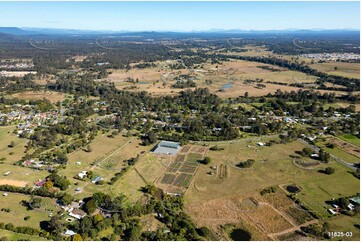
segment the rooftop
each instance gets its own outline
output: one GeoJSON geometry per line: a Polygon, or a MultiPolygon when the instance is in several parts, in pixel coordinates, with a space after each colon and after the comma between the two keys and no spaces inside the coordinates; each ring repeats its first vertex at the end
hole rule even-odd
{"type": "Polygon", "coordinates": [[[161,154],[174,155],[180,150],[180,144],[176,142],[168,141],[161,141],[152,149],[152,153],[153,152],[157,154],[161,154]]]}

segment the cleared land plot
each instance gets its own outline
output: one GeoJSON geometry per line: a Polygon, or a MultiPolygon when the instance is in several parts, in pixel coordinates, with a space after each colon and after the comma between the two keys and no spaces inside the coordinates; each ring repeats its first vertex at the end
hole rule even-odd
{"type": "Polygon", "coordinates": [[[142,226],[142,230],[145,231],[156,231],[156,230],[164,227],[164,224],[159,221],[154,215],[155,214],[147,214],[149,215],[145,215],[140,218],[140,223],[142,226]]]}
{"type": "Polygon", "coordinates": [[[294,224],[299,225],[303,224],[314,219],[311,215],[310,213],[306,212],[295,204],[294,203],[290,198],[288,198],[286,193],[284,192],[279,188],[277,189],[279,190],[275,193],[267,194],[263,195],[257,194],[256,198],[261,201],[266,202],[272,205],[273,207],[293,221],[294,224]]]}
{"type": "Polygon", "coordinates": [[[161,183],[166,184],[172,184],[174,181],[176,177],[176,175],[167,173],[166,172],[163,176],[162,181],[161,179],[161,183]]]}
{"type": "Polygon", "coordinates": [[[331,75],[335,75],[347,77],[352,78],[360,78],[360,64],[358,63],[335,62],[334,62],[330,62],[326,63],[320,63],[311,65],[311,67],[320,71],[325,72],[331,75]]]}
{"type": "Polygon", "coordinates": [[[186,160],[190,162],[198,162],[198,161],[203,159],[203,154],[195,153],[191,153],[187,156],[186,160]]]}
{"type": "Polygon", "coordinates": [[[192,177],[192,175],[191,174],[181,173],[176,177],[176,178],[173,184],[173,185],[182,187],[187,188],[189,185],[191,181],[192,177]]]}
{"type": "Polygon", "coordinates": [[[18,98],[18,99],[29,100],[40,100],[44,98],[48,99],[50,102],[54,103],[64,100],[65,96],[63,93],[46,91],[47,92],[43,92],[39,91],[40,92],[32,91],[26,91],[28,92],[23,92],[14,94],[11,96],[18,98]]]}
{"type": "Polygon", "coordinates": [[[198,226],[209,226],[216,233],[219,225],[244,223],[248,226],[254,228],[252,231],[252,237],[260,237],[267,238],[267,234],[272,233],[281,232],[294,226],[278,211],[267,204],[259,204],[256,200],[256,203],[252,202],[253,199],[248,198],[243,200],[241,196],[233,195],[214,199],[204,202],[196,203],[186,206],[186,210],[196,222],[198,226]]]}
{"type": "Polygon", "coordinates": [[[199,153],[203,154],[207,149],[208,148],[202,147],[193,147],[191,150],[191,152],[195,153],[199,153]]]}
{"type": "Polygon", "coordinates": [[[180,152],[182,153],[186,153],[190,150],[191,146],[186,146],[182,147],[182,148],[180,152]]]}
{"type": "Polygon", "coordinates": [[[24,187],[29,183],[27,182],[15,180],[4,179],[0,179],[0,185],[8,185],[20,187],[24,187]]]}
{"type": "Polygon", "coordinates": [[[186,155],[178,155],[175,161],[176,162],[184,162],[186,158],[186,155]]]}
{"type": "Polygon", "coordinates": [[[176,173],[183,164],[184,163],[177,162],[173,162],[167,169],[166,171],[169,172],[176,173]]]}
{"type": "Polygon", "coordinates": [[[194,174],[199,164],[194,162],[185,162],[182,166],[179,171],[182,172],[187,173],[194,174]]]}

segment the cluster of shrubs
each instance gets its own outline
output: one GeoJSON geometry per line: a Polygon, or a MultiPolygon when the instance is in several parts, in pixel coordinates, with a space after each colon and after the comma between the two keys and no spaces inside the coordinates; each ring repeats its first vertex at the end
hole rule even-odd
{"type": "Polygon", "coordinates": [[[242,168],[248,168],[252,166],[255,162],[255,160],[253,159],[249,159],[243,162],[239,162],[236,166],[242,168]]]}
{"type": "Polygon", "coordinates": [[[62,192],[51,192],[47,190],[47,189],[43,187],[38,189],[34,189],[30,187],[19,187],[8,185],[0,185],[0,191],[11,192],[16,193],[20,193],[28,195],[33,195],[45,197],[55,198],[59,198],[63,197],[64,193],[62,192]]]}
{"type": "Polygon", "coordinates": [[[262,190],[260,193],[262,195],[273,193],[276,193],[277,191],[277,187],[275,186],[270,186],[272,187],[268,187],[262,190]]]}
{"type": "Polygon", "coordinates": [[[210,150],[215,151],[221,151],[225,149],[222,147],[220,147],[216,145],[217,146],[214,146],[210,147],[210,150]]]}
{"type": "Polygon", "coordinates": [[[25,234],[35,236],[45,237],[45,239],[48,235],[48,233],[46,232],[42,232],[37,229],[32,228],[30,227],[22,226],[16,227],[11,223],[6,224],[2,223],[0,223],[0,229],[3,229],[11,231],[17,233],[25,234]]]}
{"type": "Polygon", "coordinates": [[[134,164],[139,160],[139,156],[138,154],[136,158],[132,158],[126,161],[128,164],[128,166],[123,169],[119,172],[115,173],[113,177],[112,177],[108,183],[110,185],[114,184],[114,183],[122,177],[130,168],[130,166],[136,165],[134,164]]]}
{"type": "Polygon", "coordinates": [[[112,177],[108,183],[110,185],[114,184],[117,180],[118,180],[128,171],[130,167],[128,167],[130,166],[126,167],[119,172],[115,173],[113,177],[112,177]]]}

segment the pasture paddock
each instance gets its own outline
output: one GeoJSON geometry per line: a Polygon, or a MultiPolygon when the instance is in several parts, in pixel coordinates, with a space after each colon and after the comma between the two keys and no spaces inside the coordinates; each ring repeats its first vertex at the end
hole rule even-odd
{"type": "Polygon", "coordinates": [[[27,92],[23,92],[12,94],[11,96],[19,99],[26,100],[41,100],[44,98],[49,100],[50,102],[55,103],[56,103],[65,99],[65,97],[64,93],[47,91],[25,91],[27,92]]]}
{"type": "Polygon", "coordinates": [[[55,215],[61,209],[55,205],[55,199],[41,197],[43,206],[39,209],[33,210],[29,210],[26,205],[25,207],[22,203],[23,200],[28,201],[30,200],[30,196],[21,194],[12,193],[8,193],[9,195],[5,197],[1,195],[0,198],[0,208],[9,208],[11,212],[0,211],[0,222],[7,224],[11,221],[15,226],[26,226],[38,229],[40,230],[40,222],[46,220],[47,222],[50,218],[49,216],[51,213],[55,215]],[[30,219],[26,221],[23,217],[30,216],[30,219]],[[49,211],[45,210],[48,209],[49,211]]]}
{"type": "Polygon", "coordinates": [[[326,73],[330,75],[334,75],[347,77],[352,78],[360,78],[360,64],[358,63],[337,62],[325,62],[327,63],[322,63],[312,64],[311,67],[319,71],[325,72],[326,73]]]}
{"type": "MultiPolygon", "coordinates": [[[[327,204],[324,202],[335,197],[355,195],[359,190],[359,181],[349,173],[350,169],[332,160],[328,164],[324,164],[315,169],[304,169],[297,166],[293,163],[293,158],[289,155],[296,155],[295,151],[302,150],[305,146],[297,141],[285,144],[275,144],[270,147],[260,147],[255,144],[260,140],[254,138],[251,142],[244,140],[225,142],[210,142],[209,146],[217,145],[225,149],[221,151],[209,151],[208,155],[212,160],[209,166],[200,166],[189,188],[185,194],[185,206],[187,211],[199,226],[209,226],[214,228],[213,223],[218,224],[246,222],[258,228],[259,232],[265,236],[278,233],[293,228],[297,225],[310,220],[307,214],[297,209],[281,190],[274,194],[261,196],[259,191],[271,186],[282,186],[282,184],[295,184],[302,189],[297,196],[303,204],[307,205],[313,211],[328,219],[328,214],[326,210],[327,204]],[[226,178],[221,179],[216,175],[207,175],[208,171],[212,171],[211,167],[219,167],[227,164],[229,173],[226,178]],[[255,158],[255,163],[251,168],[241,169],[234,166],[237,162],[246,160],[255,158]],[[336,168],[336,173],[330,176],[317,171],[326,166],[330,166],[336,168]],[[253,208],[248,201],[255,198],[258,211],[253,212],[253,208]],[[238,207],[239,213],[235,212],[238,207]]],[[[270,138],[261,138],[262,142],[267,142],[270,138]]]]}
{"type": "Polygon", "coordinates": [[[0,229],[0,238],[3,237],[4,237],[9,241],[27,241],[25,240],[34,241],[47,241],[47,239],[42,237],[37,236],[33,236],[24,234],[16,233],[11,231],[0,229]]]}
{"type": "Polygon", "coordinates": [[[16,127],[14,126],[3,126],[1,127],[0,128],[0,158],[7,158],[3,161],[5,165],[6,164],[12,164],[19,160],[24,156],[25,146],[27,143],[27,139],[22,139],[18,138],[16,134],[13,133],[16,127]],[[12,148],[8,147],[12,140],[13,141],[15,142],[15,147],[12,148]],[[10,155],[9,152],[14,152],[14,154],[10,155]]]}
{"type": "MultiPolygon", "coordinates": [[[[298,91],[300,88],[283,85],[267,83],[268,82],[275,82],[288,84],[297,83],[306,83],[315,86],[316,77],[295,71],[291,71],[286,69],[271,65],[255,62],[239,60],[232,60],[218,64],[202,63],[198,69],[188,69],[172,70],[158,66],[153,68],[148,68],[139,70],[135,69],[128,71],[114,71],[110,76],[110,80],[113,81],[118,89],[133,91],[145,91],[155,96],[174,95],[185,89],[173,88],[170,86],[175,83],[177,76],[184,74],[188,74],[193,77],[195,82],[199,88],[208,88],[211,92],[216,94],[222,98],[236,97],[244,95],[245,92],[248,92],[250,96],[263,96],[269,93],[274,93],[278,89],[285,91],[298,91]],[[244,81],[249,79],[254,80],[259,79],[263,79],[264,88],[258,88],[256,83],[245,83],[244,81]],[[139,83],[134,83],[126,82],[127,77],[136,80],[138,77],[139,83]],[[211,80],[213,83],[207,83],[206,80],[211,80]],[[264,69],[265,67],[275,71],[264,69]]],[[[343,92],[323,90],[318,90],[321,92],[334,92],[339,95],[344,94],[343,92]]]]}

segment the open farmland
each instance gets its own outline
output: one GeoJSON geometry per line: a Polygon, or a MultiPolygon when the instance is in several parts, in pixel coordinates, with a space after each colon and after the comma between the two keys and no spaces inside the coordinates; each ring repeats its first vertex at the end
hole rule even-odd
{"type": "MultiPolygon", "coordinates": [[[[187,69],[171,70],[166,67],[167,63],[157,63],[157,67],[142,69],[133,69],[127,72],[114,71],[110,76],[110,80],[113,81],[118,89],[133,91],[146,91],[155,96],[164,95],[175,95],[184,89],[170,87],[175,83],[177,78],[181,75],[187,74],[191,76],[199,88],[207,88],[212,92],[223,98],[243,96],[246,91],[251,96],[263,96],[269,93],[274,93],[279,89],[283,91],[295,91],[306,88],[300,88],[284,85],[278,83],[290,84],[305,83],[311,87],[315,87],[316,77],[299,72],[277,67],[277,66],[254,62],[237,60],[223,62],[222,64],[213,64],[207,63],[200,65],[200,68],[194,69],[187,69]],[[249,83],[245,80],[262,80],[263,87],[257,86],[256,82],[249,83]],[[137,81],[132,82],[126,81],[130,78],[137,81]]],[[[326,92],[334,92],[338,94],[343,94],[343,92],[335,91],[319,90],[321,93],[326,92]]]]}
{"type": "Polygon", "coordinates": [[[200,166],[193,180],[193,185],[186,191],[186,208],[199,225],[209,225],[215,232],[220,230],[218,225],[227,223],[236,224],[241,221],[259,229],[254,233],[276,238],[285,234],[289,231],[295,231],[299,225],[309,223],[314,219],[307,213],[294,207],[292,200],[286,197],[285,193],[281,191],[284,184],[297,184],[301,189],[298,198],[313,211],[327,219],[330,217],[326,209],[328,205],[324,202],[335,197],[355,195],[359,189],[359,181],[349,173],[349,169],[335,161],[331,161],[327,166],[333,166],[337,172],[332,176],[319,173],[318,169],[323,169],[326,165],[321,165],[308,169],[295,165],[290,155],[294,155],[296,150],[302,150],[304,145],[296,141],[286,144],[275,144],[270,147],[260,147],[256,145],[257,140],[254,139],[250,142],[245,140],[230,142],[215,142],[210,144],[225,148],[221,151],[209,151],[208,155],[213,160],[209,166],[200,166]],[[278,195],[271,195],[261,196],[258,191],[271,186],[277,186],[279,191],[278,195]],[[239,169],[234,165],[239,161],[243,161],[248,159],[255,159],[255,164],[250,168],[239,169]],[[220,178],[219,171],[220,167],[227,167],[228,175],[220,178]],[[217,167],[217,172],[208,174],[212,167],[217,167]],[[232,202],[237,204],[239,213],[235,208],[232,202]],[[271,214],[272,209],[277,213],[271,214]],[[341,187],[348,187],[347,191],[341,187]],[[250,200],[255,202],[246,202],[250,200]]]}
{"type": "Polygon", "coordinates": [[[7,126],[3,127],[0,127],[0,159],[3,158],[7,158],[1,162],[5,164],[12,164],[19,160],[24,156],[25,146],[27,142],[27,140],[18,138],[16,134],[13,133],[14,129],[15,131],[15,126],[7,126]],[[10,148],[8,145],[10,145],[11,141],[15,141],[15,147],[10,148]]]}
{"type": "MultiPolygon", "coordinates": [[[[106,184],[100,185],[93,184],[90,180],[84,181],[74,178],[82,171],[92,171],[95,176],[100,176],[107,182],[118,172],[127,166],[126,160],[133,158],[145,151],[149,151],[150,147],[141,146],[139,139],[129,138],[118,135],[113,138],[108,138],[106,134],[98,135],[91,145],[92,149],[92,152],[88,153],[82,150],[79,150],[69,155],[69,169],[62,170],[60,174],[67,176],[72,184],[72,189],[79,187],[84,189],[79,193],[75,193],[76,198],[82,198],[96,192],[100,192],[100,191],[114,195],[124,192],[116,188],[121,181],[117,181],[112,187],[107,186],[106,184]]],[[[128,193],[130,194],[134,191],[135,193],[140,186],[128,193]]],[[[131,169],[126,173],[134,173],[133,169],[131,169]]]]}
{"type": "Polygon", "coordinates": [[[351,78],[360,78],[360,64],[358,63],[337,62],[326,62],[328,63],[324,63],[312,64],[311,67],[320,71],[325,72],[331,75],[343,76],[351,78]]]}
{"type": "Polygon", "coordinates": [[[204,158],[205,155],[208,150],[206,147],[199,146],[188,145],[181,148],[180,152],[177,156],[167,163],[162,162],[162,165],[165,166],[165,171],[158,179],[157,184],[165,191],[169,193],[181,193],[185,191],[190,185],[193,177],[197,170],[199,166],[198,161],[204,158]]]}
{"type": "Polygon", "coordinates": [[[45,220],[49,220],[49,214],[55,214],[61,209],[55,205],[55,199],[46,198],[42,198],[42,205],[39,209],[29,210],[27,206],[22,204],[22,200],[28,201],[30,200],[30,196],[20,194],[12,193],[8,193],[8,196],[0,195],[0,208],[9,208],[11,212],[0,211],[0,222],[7,224],[10,220],[14,225],[19,226],[26,226],[38,229],[40,229],[40,222],[45,220]],[[25,216],[30,216],[30,220],[24,220],[25,216]]]}
{"type": "Polygon", "coordinates": [[[342,134],[344,135],[339,135],[338,138],[339,138],[354,145],[358,147],[360,147],[360,139],[357,137],[353,135],[349,134],[342,134]]]}
{"type": "Polygon", "coordinates": [[[135,202],[139,200],[143,194],[140,189],[149,183],[154,183],[157,178],[162,172],[164,169],[164,167],[159,160],[160,159],[152,154],[145,154],[140,160],[113,185],[112,184],[111,189],[113,195],[124,193],[129,199],[129,201],[135,202]]]}
{"type": "Polygon", "coordinates": [[[24,100],[42,100],[43,98],[47,99],[51,102],[54,103],[58,103],[56,102],[60,101],[64,100],[65,96],[63,93],[47,91],[45,92],[41,91],[35,92],[37,91],[26,91],[28,92],[23,92],[14,94],[11,96],[24,100]]]}

